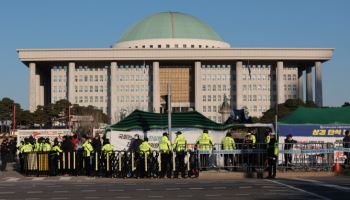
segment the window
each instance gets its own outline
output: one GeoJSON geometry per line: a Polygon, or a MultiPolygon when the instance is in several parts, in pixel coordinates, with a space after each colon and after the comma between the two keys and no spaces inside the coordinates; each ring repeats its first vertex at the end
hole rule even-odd
{"type": "Polygon", "coordinates": [[[215,103],[216,99],[216,95],[213,95],[213,100],[215,103]]]}
{"type": "Polygon", "coordinates": [[[226,85],[223,85],[223,91],[226,91],[226,85]]]}
{"type": "Polygon", "coordinates": [[[206,112],[206,106],[203,106],[203,110],[202,108],[203,112],[206,112]]]}
{"type": "Polygon", "coordinates": [[[206,86],[204,84],[202,87],[202,91],[206,91],[206,86]]]}
{"type": "Polygon", "coordinates": [[[103,86],[100,86],[100,92],[103,92],[103,86]]]}
{"type": "Polygon", "coordinates": [[[217,112],[217,107],[215,106],[213,106],[213,112],[217,112]]]}
{"type": "Polygon", "coordinates": [[[221,92],[221,85],[219,85],[217,87],[219,92],[220,90],[221,92]]]}
{"type": "Polygon", "coordinates": [[[208,106],[208,112],[211,112],[211,106],[208,106]]]}
{"type": "Polygon", "coordinates": [[[90,90],[88,91],[93,92],[93,86],[90,86],[90,90]]]}
{"type": "Polygon", "coordinates": [[[284,73],[283,78],[283,80],[286,80],[286,75],[284,73]]]}
{"type": "Polygon", "coordinates": [[[218,101],[221,102],[222,101],[221,96],[222,95],[218,95],[218,101]]]}
{"type": "Polygon", "coordinates": [[[84,92],[88,92],[88,86],[85,86],[84,88],[84,92]]]}
{"type": "Polygon", "coordinates": [[[247,95],[243,95],[243,101],[247,101],[247,95]]]}
{"type": "Polygon", "coordinates": [[[84,103],[88,103],[88,96],[85,96],[84,99],[84,103]]]}
{"type": "Polygon", "coordinates": [[[216,91],[216,85],[213,85],[213,91],[216,91]]]}
{"type": "Polygon", "coordinates": [[[168,44],[166,44],[166,48],[170,48],[170,45],[168,44]]]}
{"type": "Polygon", "coordinates": [[[205,94],[202,98],[202,101],[205,102],[206,102],[206,98],[205,94]]]}
{"type": "Polygon", "coordinates": [[[93,96],[90,96],[90,101],[88,102],[92,103],[93,101],[93,96]]]}
{"type": "Polygon", "coordinates": [[[83,87],[81,86],[79,86],[79,92],[83,92],[83,87]]]}
{"type": "Polygon", "coordinates": [[[293,80],[296,80],[296,76],[297,75],[293,74],[293,80]]]}
{"type": "Polygon", "coordinates": [[[98,75],[95,75],[95,80],[97,83],[98,79],[98,75]]]}
{"type": "Polygon", "coordinates": [[[208,85],[208,91],[211,91],[211,85],[208,85]]]}
{"type": "Polygon", "coordinates": [[[100,81],[101,83],[104,79],[103,75],[100,75],[100,81]]]}
{"type": "Polygon", "coordinates": [[[103,96],[100,96],[100,102],[103,102],[103,96]]]}
{"type": "Polygon", "coordinates": [[[208,95],[208,102],[211,102],[211,95],[208,95]]]}
{"type": "Polygon", "coordinates": [[[95,86],[95,92],[98,92],[98,86],[95,86]]]}

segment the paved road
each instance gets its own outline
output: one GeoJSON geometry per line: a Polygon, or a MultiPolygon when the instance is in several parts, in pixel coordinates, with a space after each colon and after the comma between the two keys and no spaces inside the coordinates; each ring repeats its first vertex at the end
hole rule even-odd
{"type": "Polygon", "coordinates": [[[350,193],[350,178],[340,177],[309,178],[297,179],[277,179],[273,180],[261,179],[218,180],[184,179],[138,179],[115,179],[76,177],[52,177],[48,178],[42,177],[4,177],[0,179],[0,199],[49,199],[54,200],[77,199],[163,199],[242,199],[349,199],[350,193]]]}

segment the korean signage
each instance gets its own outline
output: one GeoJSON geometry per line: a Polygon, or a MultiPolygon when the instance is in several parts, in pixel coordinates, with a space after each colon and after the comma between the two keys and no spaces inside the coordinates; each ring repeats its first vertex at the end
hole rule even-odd
{"type": "Polygon", "coordinates": [[[285,135],[291,134],[294,136],[307,136],[326,137],[342,137],[345,135],[345,131],[350,129],[350,125],[305,125],[301,124],[297,125],[289,125],[281,124],[279,125],[278,126],[279,134],[282,136],[287,136],[285,135]]]}

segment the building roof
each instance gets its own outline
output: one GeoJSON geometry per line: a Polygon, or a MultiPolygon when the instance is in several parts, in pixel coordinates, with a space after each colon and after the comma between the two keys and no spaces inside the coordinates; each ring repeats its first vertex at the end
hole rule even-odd
{"type": "MultiPolygon", "coordinates": [[[[115,124],[108,127],[107,129],[117,131],[121,131],[140,130],[147,131],[153,129],[164,129],[168,127],[168,114],[155,113],[140,111],[141,110],[136,110],[121,121],[115,124]]],[[[186,112],[172,113],[172,128],[196,128],[214,130],[225,130],[232,125],[227,125],[219,124],[207,118],[203,115],[196,111],[192,111],[190,112],[186,112]]]]}
{"type": "Polygon", "coordinates": [[[223,41],[219,35],[210,27],[205,23],[197,18],[187,14],[176,12],[162,12],[147,17],[142,20],[133,26],[124,33],[117,43],[128,41],[151,39],[181,38],[188,39],[203,39],[210,40],[223,41]]]}
{"type": "Polygon", "coordinates": [[[303,108],[299,108],[293,112],[289,115],[281,119],[279,123],[284,124],[350,124],[350,107],[334,108],[307,108],[301,107],[303,108]]]}

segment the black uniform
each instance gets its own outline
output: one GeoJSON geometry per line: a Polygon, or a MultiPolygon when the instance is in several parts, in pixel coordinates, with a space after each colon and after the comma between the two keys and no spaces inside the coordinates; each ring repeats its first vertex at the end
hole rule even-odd
{"type": "Polygon", "coordinates": [[[6,168],[9,155],[10,152],[8,140],[7,142],[6,138],[2,143],[0,148],[1,156],[2,165],[1,166],[1,171],[6,171],[6,168]]]}

